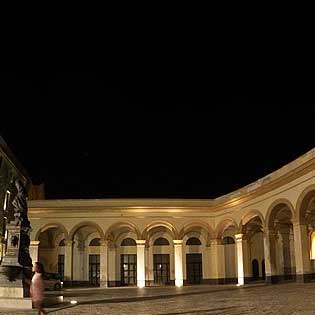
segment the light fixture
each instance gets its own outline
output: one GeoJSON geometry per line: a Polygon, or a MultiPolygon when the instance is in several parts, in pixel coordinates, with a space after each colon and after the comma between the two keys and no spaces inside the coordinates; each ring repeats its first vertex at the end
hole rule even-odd
{"type": "Polygon", "coordinates": [[[78,303],[77,302],[76,300],[72,300],[71,299],[70,304],[74,305],[78,303]]]}

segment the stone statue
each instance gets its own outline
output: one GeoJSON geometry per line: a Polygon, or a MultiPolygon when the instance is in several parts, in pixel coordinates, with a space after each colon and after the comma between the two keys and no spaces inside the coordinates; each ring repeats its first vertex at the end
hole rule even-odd
{"type": "Polygon", "coordinates": [[[27,194],[25,188],[18,178],[15,182],[16,190],[17,188],[17,193],[13,201],[12,200],[12,204],[14,208],[14,213],[15,221],[16,225],[20,225],[25,228],[30,228],[30,223],[28,219],[27,200],[27,194]]]}

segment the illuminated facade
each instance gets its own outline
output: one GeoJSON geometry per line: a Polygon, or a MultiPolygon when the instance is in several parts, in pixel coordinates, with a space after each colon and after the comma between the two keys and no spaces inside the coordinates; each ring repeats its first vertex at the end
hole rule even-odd
{"type": "Polygon", "coordinates": [[[233,283],[241,285],[254,280],[263,280],[269,283],[286,280],[307,281],[315,275],[315,148],[280,169],[234,192],[212,200],[156,199],[107,199],[85,200],[29,200],[29,215],[33,229],[30,249],[33,261],[42,261],[48,271],[62,273],[65,282],[76,284],[89,283],[104,286],[134,285],[139,287],[158,285],[173,285],[233,283]]]}

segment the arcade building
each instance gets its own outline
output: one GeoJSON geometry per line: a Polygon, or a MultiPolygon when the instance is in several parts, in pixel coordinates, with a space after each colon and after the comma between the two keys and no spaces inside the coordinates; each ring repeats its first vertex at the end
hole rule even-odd
{"type": "MultiPolygon", "coordinates": [[[[149,286],[209,284],[223,284],[234,283],[240,285],[256,281],[271,283],[282,281],[293,281],[306,282],[315,279],[315,148],[300,157],[270,174],[240,189],[215,199],[202,200],[194,199],[96,199],[50,200],[30,198],[28,202],[28,212],[32,227],[30,253],[33,261],[40,261],[44,264],[46,271],[60,273],[66,285],[93,285],[105,287],[122,286],[149,286]]],[[[34,188],[31,196],[36,196],[34,188]]]]}
{"type": "Polygon", "coordinates": [[[162,199],[31,200],[29,202],[29,215],[33,229],[30,250],[33,260],[43,262],[47,270],[60,273],[67,284],[92,284],[106,287],[117,286],[139,286],[213,284],[235,283],[240,285],[252,281],[263,280],[269,283],[281,281],[310,281],[315,275],[315,148],[302,156],[272,173],[238,190],[212,200],[162,199]]]}

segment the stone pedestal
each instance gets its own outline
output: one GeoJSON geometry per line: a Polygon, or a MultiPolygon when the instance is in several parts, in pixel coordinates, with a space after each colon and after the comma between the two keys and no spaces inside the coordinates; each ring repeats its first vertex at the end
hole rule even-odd
{"type": "Polygon", "coordinates": [[[7,246],[6,251],[1,263],[0,270],[0,297],[1,307],[8,308],[12,307],[15,308],[23,308],[25,309],[32,308],[29,289],[32,276],[32,261],[29,254],[29,237],[27,233],[28,229],[26,229],[14,221],[13,223],[7,225],[7,246]]]}

